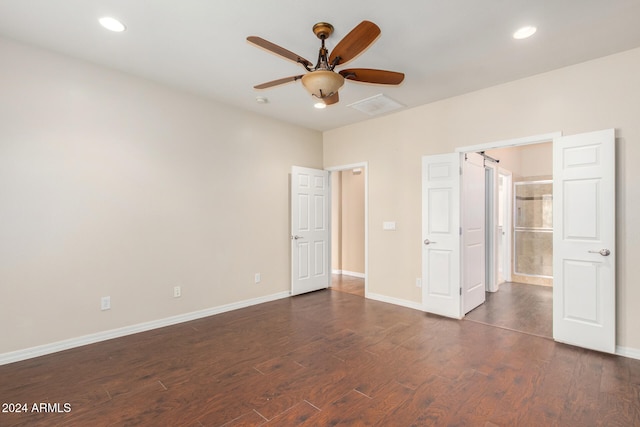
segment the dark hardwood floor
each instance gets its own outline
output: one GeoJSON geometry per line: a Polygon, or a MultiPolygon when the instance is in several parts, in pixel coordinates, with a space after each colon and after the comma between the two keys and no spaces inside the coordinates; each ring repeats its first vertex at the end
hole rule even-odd
{"type": "Polygon", "coordinates": [[[471,311],[465,316],[465,320],[469,320],[549,338],[553,338],[552,323],[552,288],[543,286],[508,282],[501,284],[499,290],[493,293],[486,292],[486,300],[484,304],[471,311]]]}
{"type": "Polygon", "coordinates": [[[0,426],[354,426],[358,425],[397,426],[640,426],[640,361],[598,353],[556,343],[551,340],[470,321],[456,321],[344,293],[324,290],[53,354],[0,367],[0,403],[55,403],[71,405],[68,413],[0,413],[0,426]]]}
{"type": "Polygon", "coordinates": [[[332,274],[331,289],[335,291],[348,293],[364,297],[364,279],[346,275],[338,274],[332,274]]]}

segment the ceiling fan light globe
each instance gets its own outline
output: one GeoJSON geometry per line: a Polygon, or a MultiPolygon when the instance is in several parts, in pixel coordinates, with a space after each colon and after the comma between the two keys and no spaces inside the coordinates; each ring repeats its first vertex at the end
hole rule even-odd
{"type": "Polygon", "coordinates": [[[321,99],[329,97],[338,92],[338,90],[344,85],[344,77],[341,75],[332,71],[324,70],[318,70],[307,73],[301,79],[304,87],[311,95],[321,99]]]}

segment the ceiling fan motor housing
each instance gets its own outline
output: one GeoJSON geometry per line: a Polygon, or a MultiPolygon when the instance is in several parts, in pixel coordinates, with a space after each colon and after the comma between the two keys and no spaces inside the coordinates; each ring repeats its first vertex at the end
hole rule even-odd
{"type": "Polygon", "coordinates": [[[326,39],[333,33],[334,29],[334,28],[331,24],[324,22],[318,22],[320,23],[316,23],[313,27],[313,31],[316,36],[320,39],[322,40],[326,39]]]}

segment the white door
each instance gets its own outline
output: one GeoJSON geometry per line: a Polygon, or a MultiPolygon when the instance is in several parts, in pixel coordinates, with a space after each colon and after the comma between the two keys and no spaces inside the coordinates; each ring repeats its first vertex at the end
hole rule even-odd
{"type": "Polygon", "coordinates": [[[485,299],[485,211],[485,176],[484,157],[476,153],[466,153],[462,169],[462,260],[463,264],[462,275],[462,289],[463,315],[484,303],[485,299]]]}
{"type": "Polygon", "coordinates": [[[615,352],[615,148],[615,135],[613,129],[596,132],[557,138],[553,142],[553,169],[554,191],[553,203],[554,239],[553,272],[554,278],[553,301],[553,334],[555,340],[583,347],[611,353],[615,352]]]}
{"type": "Polygon", "coordinates": [[[330,280],[329,267],[329,175],[328,171],[293,166],[291,176],[291,257],[292,269],[291,294],[295,295],[329,287],[330,280]]]}
{"type": "Polygon", "coordinates": [[[423,289],[423,307],[426,312],[461,319],[460,289],[460,153],[451,153],[442,155],[424,156],[422,160],[422,277],[423,289]]]}

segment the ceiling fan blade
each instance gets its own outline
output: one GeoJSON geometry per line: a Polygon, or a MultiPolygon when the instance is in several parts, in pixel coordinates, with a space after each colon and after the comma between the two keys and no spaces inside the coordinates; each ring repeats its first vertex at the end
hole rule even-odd
{"type": "Polygon", "coordinates": [[[246,40],[257,46],[265,49],[280,56],[290,60],[294,62],[299,63],[306,67],[310,67],[313,65],[310,61],[296,54],[273,43],[259,37],[255,36],[249,36],[246,40]]]}
{"type": "Polygon", "coordinates": [[[298,75],[296,76],[292,76],[279,79],[268,82],[254,86],[254,89],[264,89],[291,82],[295,81],[302,78],[303,75],[298,75]]]}
{"type": "Polygon", "coordinates": [[[339,72],[345,79],[369,83],[392,85],[399,85],[404,79],[404,74],[402,73],[390,71],[374,69],[358,68],[353,68],[351,69],[346,69],[339,72]]]}
{"type": "Polygon", "coordinates": [[[325,105],[331,105],[336,103],[339,102],[339,96],[338,91],[331,96],[323,98],[325,105]]]}
{"type": "Polygon", "coordinates": [[[346,63],[356,57],[375,41],[381,32],[380,28],[372,22],[364,20],[359,24],[338,43],[331,53],[329,61],[332,65],[337,57],[338,60],[335,65],[346,63]]]}

